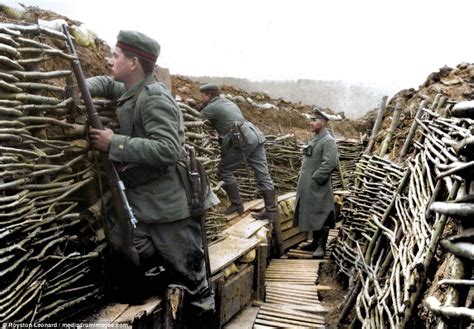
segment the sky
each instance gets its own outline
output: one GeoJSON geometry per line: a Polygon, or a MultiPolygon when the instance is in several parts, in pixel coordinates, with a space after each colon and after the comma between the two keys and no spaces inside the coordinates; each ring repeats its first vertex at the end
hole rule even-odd
{"type": "MultiPolygon", "coordinates": [[[[412,87],[416,88],[423,83],[429,74],[446,65],[453,67],[462,62],[472,62],[474,50],[472,19],[474,1],[462,0],[441,1],[391,0],[231,0],[166,0],[116,0],[112,1],[106,0],[30,0],[21,3],[55,11],[68,17],[82,22],[113,47],[118,30],[138,30],[156,39],[162,45],[158,65],[169,68],[171,73],[194,76],[223,76],[261,80],[292,80],[303,79],[326,80],[340,80],[352,83],[361,83],[384,89],[398,90],[412,87]]],[[[0,3],[12,3],[12,0],[0,0],[0,3]]]]}

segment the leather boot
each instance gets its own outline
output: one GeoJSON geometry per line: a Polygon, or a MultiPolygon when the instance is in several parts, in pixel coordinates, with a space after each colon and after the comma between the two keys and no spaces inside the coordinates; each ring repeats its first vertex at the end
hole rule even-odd
{"type": "Polygon", "coordinates": [[[237,184],[227,184],[229,185],[224,185],[223,188],[226,192],[228,196],[231,203],[231,205],[226,209],[224,213],[225,215],[229,215],[235,212],[236,212],[240,215],[243,214],[244,210],[237,184]]]}
{"type": "Polygon", "coordinates": [[[265,190],[267,191],[263,191],[263,195],[264,203],[265,206],[263,210],[257,213],[253,213],[252,216],[256,219],[267,219],[271,222],[275,222],[275,221],[278,217],[278,207],[276,201],[276,195],[275,190],[265,190]]]}
{"type": "Polygon", "coordinates": [[[316,249],[313,254],[314,259],[315,258],[323,258],[325,254],[327,238],[328,238],[329,227],[326,226],[321,230],[313,233],[313,241],[316,239],[316,249]],[[316,238],[315,236],[314,238],[314,234],[317,234],[316,238]]]}

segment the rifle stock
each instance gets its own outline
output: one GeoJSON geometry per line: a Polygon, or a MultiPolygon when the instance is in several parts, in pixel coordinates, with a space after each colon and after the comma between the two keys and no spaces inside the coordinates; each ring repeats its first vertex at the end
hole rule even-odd
{"type": "MultiPolygon", "coordinates": [[[[126,255],[135,265],[139,266],[139,259],[137,251],[133,246],[132,237],[132,226],[136,227],[137,220],[128,202],[125,192],[125,187],[113,162],[108,159],[106,153],[100,152],[100,159],[103,166],[111,189],[112,199],[116,215],[117,229],[119,232],[118,236],[111,233],[107,222],[104,218],[102,221],[103,228],[109,243],[115,251],[119,251],[126,255]]],[[[72,68],[87,111],[88,116],[91,126],[96,129],[104,129],[101,121],[93,103],[92,98],[86,84],[85,78],[72,40],[70,36],[66,25],[63,25],[63,32],[67,39],[67,45],[71,54],[74,57],[72,61],[72,68]]]]}

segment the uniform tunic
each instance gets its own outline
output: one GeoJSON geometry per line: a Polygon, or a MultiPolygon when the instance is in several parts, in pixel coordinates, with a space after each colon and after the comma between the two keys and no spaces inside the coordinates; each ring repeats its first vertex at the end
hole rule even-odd
{"type": "MultiPolygon", "coordinates": [[[[213,299],[198,295],[207,288],[200,224],[190,218],[190,210],[185,190],[177,170],[177,165],[184,142],[184,126],[181,111],[170,93],[163,84],[156,82],[151,74],[143,80],[138,82],[127,91],[123,84],[114,80],[110,77],[103,76],[87,79],[87,84],[92,96],[99,96],[118,100],[117,115],[120,125],[119,131],[113,136],[107,156],[121,167],[127,166],[127,170],[121,174],[126,185],[126,194],[138,221],[137,227],[133,232],[133,243],[139,254],[141,264],[154,263],[159,259],[174,276],[177,282],[184,284],[196,296],[191,303],[204,310],[213,308],[213,299]]],[[[204,207],[210,207],[209,201],[204,207]]]]}
{"type": "Polygon", "coordinates": [[[334,226],[334,204],[332,187],[331,174],[336,167],[338,160],[336,143],[334,139],[324,127],[319,133],[314,135],[309,141],[306,148],[312,150],[303,155],[303,162],[298,181],[295,208],[294,224],[299,226],[300,231],[318,231],[324,226],[334,226]]]}
{"type": "Polygon", "coordinates": [[[228,99],[221,97],[214,97],[201,112],[201,116],[205,119],[209,120],[211,124],[217,131],[219,135],[221,151],[221,159],[218,168],[220,179],[224,181],[225,185],[236,184],[234,173],[237,169],[244,161],[243,152],[248,163],[254,170],[258,187],[263,191],[274,190],[273,182],[269,174],[264,146],[265,141],[265,137],[261,131],[250,122],[246,121],[237,105],[228,99]],[[230,129],[235,122],[239,125],[245,141],[242,151],[238,145],[233,145],[230,136],[230,129]]]}

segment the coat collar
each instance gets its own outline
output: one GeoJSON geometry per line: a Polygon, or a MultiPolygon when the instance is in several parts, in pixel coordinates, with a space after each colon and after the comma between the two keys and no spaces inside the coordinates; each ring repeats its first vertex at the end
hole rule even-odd
{"type": "Polygon", "coordinates": [[[311,140],[312,143],[315,143],[325,136],[329,133],[326,128],[323,128],[320,132],[314,135],[311,140]]]}
{"type": "Polygon", "coordinates": [[[215,96],[215,97],[211,99],[208,103],[208,105],[218,100],[219,98],[220,100],[220,96],[215,96]]]}
{"type": "Polygon", "coordinates": [[[155,81],[153,74],[149,74],[143,79],[137,82],[128,89],[117,101],[120,103],[133,97],[138,93],[144,88],[144,86],[154,83],[155,81]]]}

